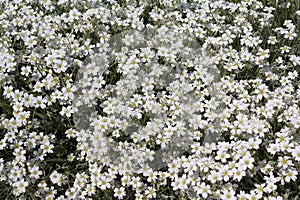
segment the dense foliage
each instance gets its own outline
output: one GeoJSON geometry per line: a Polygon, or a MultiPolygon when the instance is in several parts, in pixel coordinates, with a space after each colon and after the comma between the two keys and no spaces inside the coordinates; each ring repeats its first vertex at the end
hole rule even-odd
{"type": "Polygon", "coordinates": [[[300,1],[294,0],[181,0],[136,0],[0,0],[0,189],[0,199],[223,199],[264,199],[268,200],[299,199],[300,167],[300,89],[299,84],[300,62],[300,1]]]}

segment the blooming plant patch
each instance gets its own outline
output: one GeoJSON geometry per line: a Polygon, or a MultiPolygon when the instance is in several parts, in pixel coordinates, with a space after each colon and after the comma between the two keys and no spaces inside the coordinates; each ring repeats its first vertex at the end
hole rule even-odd
{"type": "Polygon", "coordinates": [[[128,0],[13,0],[0,0],[0,199],[192,199],[262,199],[266,200],[299,199],[300,187],[300,91],[299,84],[300,62],[300,2],[295,0],[213,0],[147,0],[138,1],[128,0]]]}

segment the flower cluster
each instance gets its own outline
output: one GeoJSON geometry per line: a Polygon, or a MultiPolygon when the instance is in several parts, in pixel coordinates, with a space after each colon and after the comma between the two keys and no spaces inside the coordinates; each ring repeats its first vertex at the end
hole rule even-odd
{"type": "Polygon", "coordinates": [[[16,0],[0,2],[0,187],[0,199],[177,199],[255,199],[274,200],[298,198],[300,169],[300,97],[299,77],[300,69],[299,38],[300,7],[295,1],[223,0],[158,1],[104,0],[59,0],[51,1],[16,0]]]}

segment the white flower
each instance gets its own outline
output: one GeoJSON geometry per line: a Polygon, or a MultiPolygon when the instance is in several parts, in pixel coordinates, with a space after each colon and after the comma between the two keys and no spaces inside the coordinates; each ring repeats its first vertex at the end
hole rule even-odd
{"type": "Polygon", "coordinates": [[[298,171],[293,169],[287,169],[289,170],[284,170],[283,173],[284,178],[285,176],[284,180],[287,182],[290,182],[291,180],[294,181],[297,179],[298,171]]]}
{"type": "Polygon", "coordinates": [[[30,174],[30,176],[36,179],[39,179],[42,174],[42,171],[39,170],[39,166],[34,166],[34,167],[30,169],[31,176],[30,174]]]}
{"type": "Polygon", "coordinates": [[[225,189],[222,193],[220,197],[221,199],[228,200],[226,199],[231,200],[236,200],[237,199],[235,195],[235,191],[233,190],[229,190],[225,189]]]}
{"type": "Polygon", "coordinates": [[[23,179],[15,183],[14,184],[14,188],[15,186],[14,192],[17,196],[18,195],[22,193],[25,193],[26,192],[26,188],[29,184],[29,183],[25,181],[23,179]]]}
{"type": "Polygon", "coordinates": [[[124,187],[119,187],[121,188],[115,188],[114,191],[114,197],[118,197],[116,198],[121,199],[126,195],[125,188],[124,187]]]}
{"type": "Polygon", "coordinates": [[[50,179],[52,183],[57,184],[60,186],[61,186],[63,177],[62,176],[61,174],[56,171],[53,171],[50,176],[50,179]]]}
{"type": "Polygon", "coordinates": [[[63,107],[61,112],[60,110],[60,114],[63,116],[66,115],[64,116],[70,117],[72,116],[70,115],[74,113],[74,109],[73,111],[72,106],[66,106],[68,107],[63,107]]]}
{"type": "Polygon", "coordinates": [[[156,198],[156,189],[152,187],[148,187],[146,191],[145,190],[145,194],[147,195],[147,198],[156,198]]]}
{"type": "Polygon", "coordinates": [[[209,194],[212,194],[211,187],[211,186],[206,184],[203,182],[202,181],[201,185],[199,181],[196,186],[194,188],[197,193],[197,195],[201,195],[203,198],[207,198],[209,194]]]}

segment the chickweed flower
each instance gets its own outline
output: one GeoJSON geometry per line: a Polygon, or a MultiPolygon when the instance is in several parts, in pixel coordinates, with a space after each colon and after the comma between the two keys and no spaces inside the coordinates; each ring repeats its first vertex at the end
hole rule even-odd
{"type": "Polygon", "coordinates": [[[46,0],[40,1],[1,1],[0,19],[0,182],[4,187],[0,188],[0,199],[22,199],[26,198],[43,199],[197,199],[294,199],[298,197],[300,149],[300,109],[299,68],[300,62],[299,45],[299,5],[294,1],[225,0],[153,1],[70,1],[64,0],[54,1],[46,0]]]}

